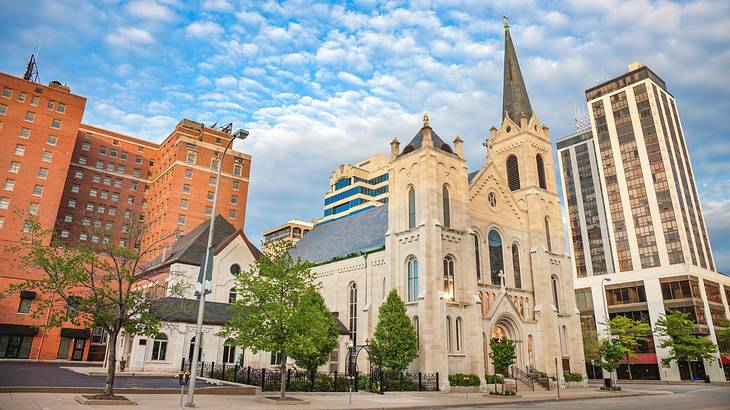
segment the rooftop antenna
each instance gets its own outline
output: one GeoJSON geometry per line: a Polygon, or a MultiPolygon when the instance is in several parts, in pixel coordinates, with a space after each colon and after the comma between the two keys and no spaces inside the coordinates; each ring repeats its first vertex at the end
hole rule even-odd
{"type": "Polygon", "coordinates": [[[32,54],[28,62],[25,73],[23,77],[25,80],[30,81],[37,83],[41,82],[40,81],[36,61],[36,56],[40,49],[40,46],[36,54],[32,54]]]}
{"type": "Polygon", "coordinates": [[[588,113],[581,108],[577,106],[574,110],[574,117],[576,129],[576,132],[583,132],[591,129],[590,119],[589,118],[588,113]]]}

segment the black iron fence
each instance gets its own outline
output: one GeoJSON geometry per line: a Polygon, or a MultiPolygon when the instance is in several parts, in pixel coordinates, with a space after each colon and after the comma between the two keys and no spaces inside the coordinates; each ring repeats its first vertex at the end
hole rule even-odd
{"type": "MultiPolygon", "coordinates": [[[[374,370],[369,374],[362,374],[356,371],[353,377],[342,372],[316,373],[287,369],[285,380],[287,391],[342,392],[364,390],[383,394],[389,391],[439,391],[439,373],[393,373],[374,370]]],[[[281,382],[280,371],[272,369],[264,369],[225,363],[205,362],[199,362],[197,369],[197,376],[220,380],[258,386],[264,391],[279,391],[281,382]]],[[[181,371],[191,371],[191,361],[183,359],[181,365],[181,371]]]]}

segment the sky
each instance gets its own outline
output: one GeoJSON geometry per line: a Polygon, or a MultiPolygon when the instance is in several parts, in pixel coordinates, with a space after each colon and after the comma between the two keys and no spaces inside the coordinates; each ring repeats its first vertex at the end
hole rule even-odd
{"type": "Polygon", "coordinates": [[[310,220],[321,216],[330,173],[341,163],[353,163],[378,152],[388,153],[393,136],[405,144],[420,130],[422,114],[428,112],[433,129],[448,142],[461,135],[470,170],[482,167],[486,150],[482,145],[492,125],[500,125],[503,51],[503,15],[509,15],[511,31],[533,108],[540,120],[549,126],[553,141],[575,131],[575,110],[586,111],[584,89],[624,73],[631,62],[641,61],[662,77],[677,100],[718,269],[730,273],[730,105],[730,5],[729,1],[575,0],[553,1],[521,0],[403,1],[353,0],[344,2],[212,0],[136,0],[128,1],[0,0],[0,71],[21,76],[30,53],[39,51],[38,66],[42,82],[58,80],[68,84],[73,92],[88,98],[83,122],[160,143],[182,117],[248,129],[251,135],[234,147],[253,156],[245,231],[257,243],[263,231],[292,219],[310,220]]]}

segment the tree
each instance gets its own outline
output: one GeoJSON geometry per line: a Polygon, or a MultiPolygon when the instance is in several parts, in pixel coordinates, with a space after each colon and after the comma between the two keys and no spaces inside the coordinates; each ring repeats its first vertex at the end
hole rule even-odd
{"type": "Polygon", "coordinates": [[[584,357],[585,361],[594,365],[597,363],[600,363],[601,359],[600,348],[600,343],[596,329],[587,328],[589,327],[582,326],[582,334],[584,353],[584,357]]]}
{"type": "Polygon", "coordinates": [[[730,353],[730,320],[724,319],[721,324],[721,328],[717,334],[718,341],[720,349],[723,353],[730,353]]]}
{"type": "Polygon", "coordinates": [[[709,339],[705,337],[692,334],[691,332],[694,326],[694,322],[690,319],[689,314],[681,311],[674,311],[660,317],[656,324],[656,335],[663,338],[660,347],[664,348],[669,348],[670,354],[661,360],[667,365],[672,360],[687,360],[691,380],[693,377],[690,361],[699,361],[705,359],[712,359],[714,354],[718,350],[716,345],[709,339]]]}
{"type": "Polygon", "coordinates": [[[622,315],[618,315],[609,320],[608,326],[610,331],[611,337],[616,339],[620,344],[624,358],[628,367],[629,380],[631,377],[630,357],[635,357],[638,349],[640,340],[645,340],[647,336],[651,335],[650,325],[644,322],[635,320],[622,315]]]}
{"type": "Polygon", "coordinates": [[[289,253],[292,244],[286,240],[266,245],[264,252],[252,265],[247,272],[243,272],[236,277],[236,287],[239,297],[229,308],[233,316],[220,334],[234,339],[237,345],[249,348],[255,353],[261,351],[281,354],[280,381],[280,397],[285,398],[286,378],[286,363],[293,341],[297,336],[294,317],[301,298],[312,285],[315,276],[310,269],[309,264],[298,259],[294,260],[289,253]]]}
{"type": "Polygon", "coordinates": [[[515,349],[513,342],[504,337],[500,339],[494,338],[490,340],[490,355],[496,373],[504,375],[509,366],[513,364],[516,358],[515,349]]]}
{"type": "Polygon", "coordinates": [[[417,334],[406,312],[405,305],[394,288],[388,295],[387,300],[379,307],[379,317],[371,344],[372,354],[371,360],[380,366],[390,371],[397,373],[404,371],[417,356],[418,346],[417,334]]]}
{"type": "MultiPolygon", "coordinates": [[[[117,337],[122,329],[134,334],[153,335],[158,333],[161,321],[159,309],[155,309],[154,297],[165,292],[164,286],[146,276],[148,265],[146,261],[158,249],[157,242],[142,250],[130,248],[141,240],[145,226],[136,218],[132,218],[127,228],[129,247],[116,245],[103,239],[96,249],[86,246],[80,240],[69,246],[53,234],[52,230],[45,229],[34,215],[25,214],[25,233],[18,244],[6,248],[6,253],[19,255],[19,267],[38,273],[35,277],[10,286],[0,296],[4,297],[28,289],[39,290],[39,296],[33,304],[31,314],[32,318],[47,317],[46,328],[59,327],[65,322],[89,328],[101,327],[108,333],[107,372],[104,392],[98,398],[109,399],[114,397],[117,337]]],[[[93,237],[104,238],[111,234],[107,229],[91,229],[93,237]]],[[[178,285],[167,290],[167,294],[181,294],[185,284],[178,280],[178,285]]]]}
{"type": "Polygon", "coordinates": [[[620,342],[608,339],[603,339],[600,344],[601,365],[602,369],[606,370],[611,374],[613,380],[613,374],[616,370],[618,368],[619,362],[624,356],[624,349],[620,342]]]}
{"type": "Polygon", "coordinates": [[[313,376],[318,367],[326,363],[332,350],[337,347],[339,334],[337,323],[325,304],[324,300],[314,287],[308,287],[301,296],[294,312],[290,320],[290,325],[293,333],[289,345],[289,356],[293,358],[299,366],[305,368],[313,376]]]}

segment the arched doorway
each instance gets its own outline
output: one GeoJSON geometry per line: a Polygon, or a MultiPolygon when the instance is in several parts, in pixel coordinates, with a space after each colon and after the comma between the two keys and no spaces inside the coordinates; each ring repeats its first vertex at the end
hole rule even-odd
{"type": "Polygon", "coordinates": [[[516,359],[514,365],[520,368],[524,368],[526,363],[524,359],[522,331],[519,324],[519,321],[510,315],[506,314],[498,317],[493,323],[490,339],[504,337],[513,342],[515,346],[515,351],[516,359]]]}

